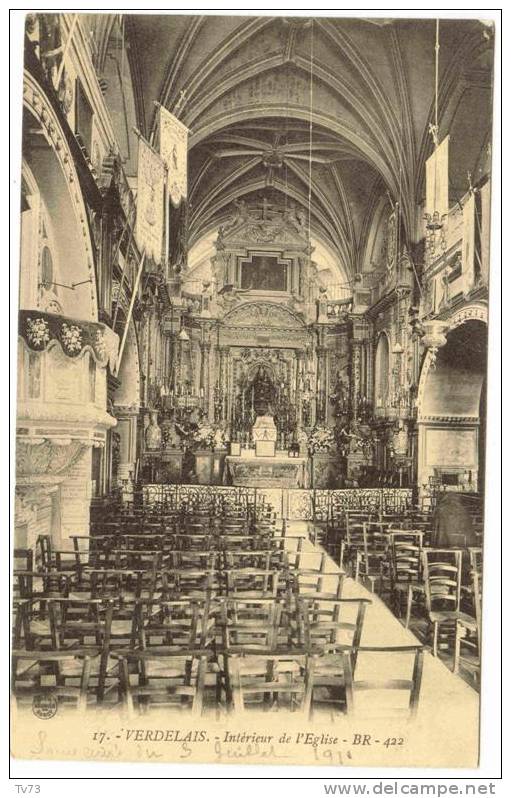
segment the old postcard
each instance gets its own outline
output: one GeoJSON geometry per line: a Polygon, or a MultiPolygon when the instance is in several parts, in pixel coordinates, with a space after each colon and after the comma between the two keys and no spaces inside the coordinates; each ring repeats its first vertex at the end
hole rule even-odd
{"type": "Polygon", "coordinates": [[[119,13],[35,12],[24,17],[20,222],[15,514],[13,529],[11,691],[13,756],[20,759],[367,767],[476,768],[479,760],[490,241],[494,22],[475,18],[322,14],[119,13]]]}

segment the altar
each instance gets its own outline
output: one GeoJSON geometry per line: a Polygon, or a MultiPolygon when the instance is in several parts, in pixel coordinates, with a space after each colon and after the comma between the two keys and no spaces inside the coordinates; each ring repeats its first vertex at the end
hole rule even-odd
{"type": "Polygon", "coordinates": [[[226,459],[226,467],[224,473],[224,481],[235,486],[282,488],[308,488],[308,457],[290,457],[286,451],[277,451],[274,456],[269,457],[261,456],[255,456],[254,450],[249,450],[238,456],[229,455],[226,459]]]}

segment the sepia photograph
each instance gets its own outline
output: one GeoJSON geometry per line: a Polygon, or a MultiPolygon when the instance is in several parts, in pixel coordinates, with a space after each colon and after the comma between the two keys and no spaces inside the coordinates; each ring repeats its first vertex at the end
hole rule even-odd
{"type": "MultiPolygon", "coordinates": [[[[488,343],[492,191],[495,19],[453,14],[373,16],[368,12],[176,12],[22,11],[24,33],[10,44],[19,50],[20,171],[16,172],[19,234],[11,267],[18,275],[16,404],[11,576],[10,692],[12,757],[19,760],[409,768],[478,768],[480,751],[487,446],[488,343]]],[[[492,527],[490,545],[498,551],[500,530],[492,527]]]]}

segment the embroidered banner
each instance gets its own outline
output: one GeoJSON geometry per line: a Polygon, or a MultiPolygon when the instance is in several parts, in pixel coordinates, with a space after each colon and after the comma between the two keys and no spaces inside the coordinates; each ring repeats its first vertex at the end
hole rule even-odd
{"type": "Polygon", "coordinates": [[[425,212],[432,215],[436,211],[440,213],[440,218],[448,213],[449,207],[448,178],[448,166],[449,136],[446,136],[426,162],[426,205],[425,212]]]}
{"type": "Polygon", "coordinates": [[[170,198],[174,206],[178,206],[182,200],[187,198],[187,184],[188,178],[187,173],[188,151],[188,128],[166,109],[160,106],[160,153],[163,160],[168,169],[168,190],[170,198]]]}
{"type": "Polygon", "coordinates": [[[35,310],[20,310],[18,330],[30,349],[39,352],[46,350],[52,343],[59,342],[63,352],[69,357],[74,358],[81,356],[84,351],[92,351],[95,359],[102,367],[109,363],[111,367],[115,364],[119,342],[118,336],[106,325],[101,323],[78,320],[35,310]]]}
{"type": "Polygon", "coordinates": [[[146,258],[153,260],[157,264],[161,263],[164,227],[164,188],[166,176],[165,165],[159,156],[141,136],[139,140],[138,159],[137,200],[136,239],[139,249],[146,252],[146,258]]]}

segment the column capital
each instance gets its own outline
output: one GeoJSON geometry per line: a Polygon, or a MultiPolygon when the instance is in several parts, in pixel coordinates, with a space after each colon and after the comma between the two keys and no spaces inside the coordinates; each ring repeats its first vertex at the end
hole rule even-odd
{"type": "Polygon", "coordinates": [[[438,320],[429,320],[422,323],[422,327],[423,333],[421,339],[422,345],[431,352],[433,363],[436,359],[438,349],[444,346],[447,342],[446,333],[449,325],[446,322],[438,320]]]}

